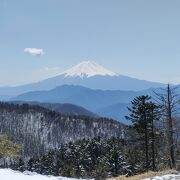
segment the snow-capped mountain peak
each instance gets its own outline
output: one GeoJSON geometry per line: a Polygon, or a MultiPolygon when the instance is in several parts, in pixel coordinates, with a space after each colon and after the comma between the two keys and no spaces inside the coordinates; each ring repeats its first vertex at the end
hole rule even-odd
{"type": "Polygon", "coordinates": [[[67,70],[60,74],[64,75],[64,77],[80,77],[82,79],[87,78],[98,75],[105,76],[118,76],[119,74],[113,72],[107,69],[93,61],[82,61],[81,63],[67,70]]]}

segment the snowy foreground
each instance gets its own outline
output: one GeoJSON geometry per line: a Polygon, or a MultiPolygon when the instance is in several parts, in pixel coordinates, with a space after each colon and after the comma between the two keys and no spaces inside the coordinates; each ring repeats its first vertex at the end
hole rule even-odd
{"type": "MultiPolygon", "coordinates": [[[[0,169],[0,180],[75,180],[77,179],[62,177],[47,176],[41,175],[36,173],[28,172],[27,171],[23,173],[16,171],[14,171],[10,169],[0,169]]],[[[180,174],[176,175],[177,174],[168,174],[170,175],[160,176],[162,177],[158,176],[151,178],[147,178],[143,180],[180,180],[180,174]]]]}
{"type": "Polygon", "coordinates": [[[74,180],[76,179],[61,177],[47,176],[36,174],[38,173],[26,172],[22,173],[17,171],[14,171],[10,169],[0,169],[0,180],[74,180]]]}
{"type": "Polygon", "coordinates": [[[143,179],[146,180],[180,180],[180,173],[179,175],[173,174],[168,174],[170,175],[160,176],[162,177],[158,176],[151,178],[143,179]]]}

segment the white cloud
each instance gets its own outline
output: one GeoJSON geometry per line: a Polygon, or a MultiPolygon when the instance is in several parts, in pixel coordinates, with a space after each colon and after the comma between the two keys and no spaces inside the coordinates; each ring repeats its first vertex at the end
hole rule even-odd
{"type": "Polygon", "coordinates": [[[43,49],[31,48],[26,48],[25,47],[24,52],[30,54],[34,56],[41,56],[45,55],[45,51],[44,53],[43,49]]]}
{"type": "Polygon", "coordinates": [[[50,67],[46,67],[42,70],[47,71],[53,71],[61,69],[59,67],[55,67],[49,68],[50,67]]]}
{"type": "Polygon", "coordinates": [[[45,79],[52,77],[54,77],[58,75],[62,72],[62,68],[60,67],[43,67],[41,68],[36,70],[36,73],[34,73],[36,80],[38,76],[40,80],[45,79]]]}
{"type": "Polygon", "coordinates": [[[62,69],[59,67],[45,67],[41,69],[38,70],[41,72],[47,72],[60,71],[62,69]]]}

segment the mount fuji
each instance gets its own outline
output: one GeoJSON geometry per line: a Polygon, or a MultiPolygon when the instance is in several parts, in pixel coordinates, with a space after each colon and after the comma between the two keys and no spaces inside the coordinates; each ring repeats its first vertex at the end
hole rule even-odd
{"type": "Polygon", "coordinates": [[[68,77],[72,77],[70,78],[76,77],[80,77],[82,79],[91,78],[89,77],[98,76],[119,76],[119,74],[113,72],[107,69],[93,61],[82,61],[81,63],[62,73],[60,74],[67,78],[68,77]]]}
{"type": "Polygon", "coordinates": [[[151,88],[161,87],[165,85],[164,84],[153,82],[142,80],[121,75],[105,68],[95,62],[91,61],[84,61],[79,64],[65,71],[54,77],[43,80],[38,82],[20,86],[14,87],[4,87],[0,88],[0,98],[1,100],[5,100],[30,91],[34,91],[49,90],[57,87],[63,85],[77,85],[82,86],[93,89],[110,90],[132,90],[137,91],[146,89],[151,88]]]}

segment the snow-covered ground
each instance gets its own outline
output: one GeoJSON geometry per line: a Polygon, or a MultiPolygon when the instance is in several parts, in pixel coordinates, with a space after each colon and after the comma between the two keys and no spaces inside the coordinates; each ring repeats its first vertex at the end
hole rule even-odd
{"type": "Polygon", "coordinates": [[[143,180],[180,180],[180,174],[175,175],[177,174],[168,174],[170,175],[160,176],[162,177],[158,176],[151,178],[147,178],[143,180]]]}
{"type": "Polygon", "coordinates": [[[10,169],[0,169],[0,180],[74,180],[76,179],[62,177],[46,176],[35,173],[30,172],[26,172],[22,173],[17,171],[14,171],[10,169]]]}
{"type": "MultiPolygon", "coordinates": [[[[23,173],[16,171],[14,171],[10,169],[0,169],[0,180],[75,180],[77,179],[62,177],[47,176],[41,175],[36,173],[28,172],[27,171],[23,173]]],[[[151,178],[147,178],[143,180],[180,180],[180,174],[168,174],[170,175],[160,176],[162,177],[158,176],[151,178]]]]}

